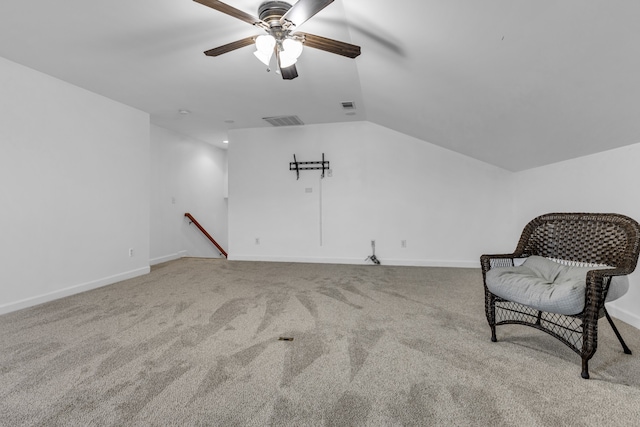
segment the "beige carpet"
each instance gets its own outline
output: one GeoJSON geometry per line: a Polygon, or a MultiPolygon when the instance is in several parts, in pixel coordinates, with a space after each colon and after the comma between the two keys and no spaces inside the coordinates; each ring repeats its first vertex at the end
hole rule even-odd
{"type": "Polygon", "coordinates": [[[184,259],[154,267],[148,275],[0,317],[0,424],[4,426],[38,425],[47,426],[166,426],[244,426],[469,425],[478,426],[639,425],[640,414],[640,331],[618,321],[621,332],[636,355],[624,355],[606,320],[600,322],[599,349],[590,364],[591,380],[580,379],[580,358],[561,343],[539,331],[521,326],[498,327],[498,343],[492,343],[484,314],[481,270],[469,269],[239,262],[222,260],[184,259]],[[279,341],[278,337],[293,337],[294,341],[279,341]]]}

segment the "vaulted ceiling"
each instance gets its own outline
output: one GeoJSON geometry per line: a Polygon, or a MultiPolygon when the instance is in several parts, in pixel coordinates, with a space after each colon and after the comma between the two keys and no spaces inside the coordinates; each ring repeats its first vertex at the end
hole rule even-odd
{"type": "MultiPolygon", "coordinates": [[[[299,77],[288,82],[256,60],[249,46],[214,58],[205,56],[202,51],[252,35],[261,34],[261,30],[190,0],[113,0],[106,2],[82,0],[1,0],[0,5],[0,56],[149,113],[153,123],[222,147],[229,129],[270,126],[262,117],[296,115],[306,124],[367,120],[507,169],[517,171],[640,142],[640,3],[636,0],[481,0],[337,0],[299,28],[303,31],[359,45],[363,53],[355,60],[310,48],[305,49],[297,65],[299,77]],[[355,111],[344,111],[341,102],[355,102],[355,111]]],[[[262,0],[226,0],[229,5],[255,15],[262,0]]]]}

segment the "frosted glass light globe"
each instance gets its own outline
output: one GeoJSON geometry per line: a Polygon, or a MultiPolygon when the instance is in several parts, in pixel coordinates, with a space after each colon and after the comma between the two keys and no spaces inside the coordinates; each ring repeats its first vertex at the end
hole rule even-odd
{"type": "Polygon", "coordinates": [[[255,42],[257,50],[266,54],[268,54],[272,52],[275,46],[276,42],[274,37],[270,35],[261,35],[257,37],[255,42]]]}
{"type": "Polygon", "coordinates": [[[283,51],[286,55],[297,59],[301,54],[303,49],[303,45],[300,41],[292,39],[285,39],[283,42],[283,51]]]}

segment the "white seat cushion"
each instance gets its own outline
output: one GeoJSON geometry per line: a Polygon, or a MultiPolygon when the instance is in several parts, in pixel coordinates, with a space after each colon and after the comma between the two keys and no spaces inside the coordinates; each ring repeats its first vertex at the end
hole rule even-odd
{"type": "MultiPolygon", "coordinates": [[[[486,275],[486,283],[489,291],[502,298],[529,306],[539,310],[568,315],[577,314],[583,311],[585,303],[586,275],[589,270],[607,268],[602,266],[576,267],[566,265],[538,256],[531,256],[519,267],[500,267],[489,270],[486,275]]],[[[622,296],[627,292],[629,285],[627,276],[617,276],[612,279],[606,301],[612,301],[622,296]]]]}

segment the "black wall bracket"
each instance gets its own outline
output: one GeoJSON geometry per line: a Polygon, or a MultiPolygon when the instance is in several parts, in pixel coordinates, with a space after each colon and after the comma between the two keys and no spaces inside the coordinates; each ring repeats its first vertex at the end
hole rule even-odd
{"type": "Polygon", "coordinates": [[[325,160],[324,153],[322,153],[322,160],[318,161],[298,162],[295,154],[293,155],[294,159],[294,162],[290,162],[290,170],[296,170],[297,180],[299,180],[299,174],[301,170],[322,170],[322,174],[321,177],[324,178],[325,176],[325,170],[330,170],[330,162],[325,160]]]}

